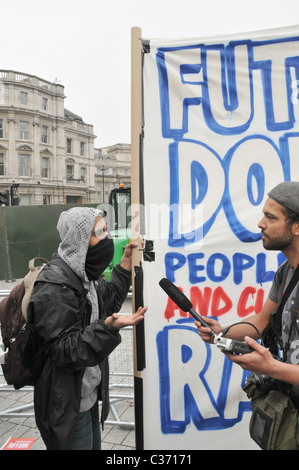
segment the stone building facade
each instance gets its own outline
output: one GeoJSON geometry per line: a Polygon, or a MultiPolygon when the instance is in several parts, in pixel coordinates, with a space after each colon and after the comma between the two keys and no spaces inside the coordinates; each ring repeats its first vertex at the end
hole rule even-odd
{"type": "Polygon", "coordinates": [[[85,123],[81,117],[65,109],[64,104],[64,87],[57,83],[52,83],[31,75],[13,71],[0,70],[0,191],[9,190],[13,184],[18,184],[17,194],[21,205],[73,203],[96,203],[95,175],[96,171],[94,149],[94,143],[95,137],[92,125],[85,123]]]}
{"type": "Polygon", "coordinates": [[[105,203],[109,202],[109,195],[112,189],[116,188],[122,185],[129,188],[131,185],[131,148],[130,144],[117,144],[112,146],[95,149],[95,160],[96,172],[95,176],[96,196],[96,203],[105,203]]]}

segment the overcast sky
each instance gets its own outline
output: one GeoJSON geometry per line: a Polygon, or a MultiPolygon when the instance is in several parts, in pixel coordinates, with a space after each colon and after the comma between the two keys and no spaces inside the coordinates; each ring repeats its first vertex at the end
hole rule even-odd
{"type": "Polygon", "coordinates": [[[130,143],[130,132],[131,28],[135,26],[141,27],[143,38],[202,38],[225,33],[244,32],[299,24],[299,0],[114,0],[0,0],[1,30],[2,45],[1,52],[0,69],[9,69],[35,75],[49,81],[58,80],[65,88],[65,107],[82,117],[85,122],[94,126],[94,132],[97,136],[95,147],[102,147],[120,143],[130,143]]]}

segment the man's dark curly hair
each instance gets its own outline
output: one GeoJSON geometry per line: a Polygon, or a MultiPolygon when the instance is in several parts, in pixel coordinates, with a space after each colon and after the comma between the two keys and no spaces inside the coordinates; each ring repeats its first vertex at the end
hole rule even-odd
{"type": "Polygon", "coordinates": [[[297,222],[299,222],[299,213],[296,212],[284,206],[282,210],[284,214],[286,217],[286,221],[289,227],[294,223],[297,222]]]}

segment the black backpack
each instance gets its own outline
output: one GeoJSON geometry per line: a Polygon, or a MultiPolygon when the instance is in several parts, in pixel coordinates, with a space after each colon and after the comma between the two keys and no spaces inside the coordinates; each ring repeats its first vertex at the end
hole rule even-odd
{"type": "Polygon", "coordinates": [[[58,265],[65,271],[80,296],[80,311],[83,312],[86,307],[86,292],[79,277],[75,274],[61,258],[57,258],[49,262],[42,258],[35,258],[29,262],[29,271],[21,283],[14,287],[8,297],[7,297],[0,302],[0,323],[2,340],[5,352],[5,362],[1,364],[4,376],[7,384],[12,385],[16,390],[28,385],[34,386],[40,374],[46,359],[46,355],[45,350],[37,334],[33,325],[27,321],[27,310],[30,299],[36,280],[44,265],[35,266],[35,262],[38,261],[52,265],[58,265]]]}

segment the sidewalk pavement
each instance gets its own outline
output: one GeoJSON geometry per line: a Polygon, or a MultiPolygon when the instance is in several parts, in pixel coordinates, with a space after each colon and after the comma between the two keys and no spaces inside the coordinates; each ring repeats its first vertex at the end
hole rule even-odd
{"type": "MultiPolygon", "coordinates": [[[[33,390],[29,387],[17,391],[12,388],[8,391],[2,373],[0,376],[0,450],[11,437],[36,439],[30,450],[47,450],[36,426],[35,422],[33,406],[33,390]],[[11,416],[7,417],[3,416],[3,412],[7,410],[13,410],[20,407],[25,408],[21,411],[17,412],[17,416],[11,416]]],[[[133,388],[129,389],[119,388],[115,384],[109,393],[113,396],[122,396],[128,398],[122,398],[115,402],[113,401],[111,410],[102,432],[102,450],[126,450],[130,451],[135,450],[134,406],[133,393],[133,388]],[[117,413],[117,420],[113,412],[117,413]]],[[[19,281],[8,283],[0,280],[0,290],[11,290],[19,281]]],[[[121,310],[121,313],[131,313],[131,299],[127,298],[121,310]]],[[[133,354],[126,355],[129,368],[133,372],[133,354]]],[[[110,373],[114,368],[113,360],[114,359],[112,354],[110,366],[110,373]]],[[[129,348],[125,345],[126,350],[133,349],[132,340],[129,348]]],[[[124,351],[120,350],[118,356],[124,357],[124,351]]],[[[121,348],[121,344],[116,350],[115,360],[117,361],[117,349],[121,348]]]]}

